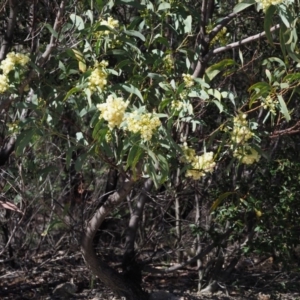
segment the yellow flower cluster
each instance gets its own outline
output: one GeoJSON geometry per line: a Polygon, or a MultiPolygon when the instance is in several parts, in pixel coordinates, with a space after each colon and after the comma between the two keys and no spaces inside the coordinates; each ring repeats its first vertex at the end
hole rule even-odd
{"type": "Polygon", "coordinates": [[[194,84],[194,79],[192,75],[183,73],[182,75],[183,79],[184,82],[186,87],[192,87],[194,84]]]}
{"type": "Polygon", "coordinates": [[[8,77],[5,75],[0,74],[0,93],[4,93],[9,87],[8,77]]]}
{"type": "Polygon", "coordinates": [[[247,144],[246,141],[250,139],[253,135],[253,134],[249,128],[246,120],[247,116],[246,114],[239,114],[238,116],[234,118],[234,126],[233,130],[231,134],[231,138],[234,143],[239,144],[237,148],[234,151],[233,156],[239,159],[241,163],[248,164],[253,164],[254,162],[258,162],[260,158],[260,156],[257,151],[247,144]]]}
{"type": "MultiPolygon", "coordinates": [[[[108,17],[108,19],[106,20],[102,20],[100,21],[100,25],[104,25],[109,27],[115,29],[119,27],[119,21],[112,18],[113,17],[108,17]]],[[[103,34],[107,35],[111,32],[109,30],[105,30],[103,33],[103,34]]]]}
{"type": "Polygon", "coordinates": [[[213,152],[207,152],[200,156],[196,155],[195,150],[191,148],[189,148],[185,142],[182,148],[184,155],[182,160],[192,165],[192,169],[188,170],[187,171],[185,176],[188,177],[192,177],[192,179],[197,180],[204,176],[208,173],[212,173],[216,164],[215,163],[213,157],[213,152]]]}
{"type": "Polygon", "coordinates": [[[163,59],[165,67],[167,70],[171,70],[174,69],[174,62],[171,54],[167,54],[163,59]]]}
{"type": "Polygon", "coordinates": [[[17,53],[11,52],[7,54],[6,58],[2,61],[0,65],[0,69],[2,69],[3,74],[0,75],[0,93],[4,93],[9,87],[9,82],[8,75],[10,71],[14,70],[16,65],[19,65],[24,66],[28,63],[30,59],[28,55],[26,55],[19,53],[17,53]]]}
{"type": "Polygon", "coordinates": [[[9,132],[13,134],[14,133],[18,133],[20,129],[19,126],[18,122],[13,122],[15,123],[11,123],[7,124],[8,130],[9,132]]]}
{"type": "Polygon", "coordinates": [[[282,0],[257,0],[255,1],[261,5],[264,12],[268,9],[269,6],[273,5],[277,5],[282,3],[284,1],[282,0]]]}
{"type": "Polygon", "coordinates": [[[24,66],[28,63],[30,59],[28,55],[26,55],[19,53],[18,53],[11,52],[7,54],[6,58],[2,61],[0,65],[0,69],[2,69],[4,75],[7,75],[10,71],[14,70],[15,66],[18,65],[24,66]]]}
{"type": "Polygon", "coordinates": [[[270,95],[268,95],[264,100],[262,104],[263,108],[265,109],[269,109],[271,113],[275,115],[276,113],[276,105],[278,102],[277,100],[273,100],[272,96],[270,95]]]}
{"type": "Polygon", "coordinates": [[[119,97],[117,98],[112,95],[109,95],[106,101],[106,103],[96,105],[98,109],[101,113],[99,118],[101,119],[102,118],[108,122],[108,126],[112,129],[115,127],[119,127],[123,120],[125,111],[129,103],[129,101],[125,102],[123,98],[119,97]]]}
{"type": "Polygon", "coordinates": [[[126,117],[127,125],[127,130],[132,132],[135,133],[140,133],[141,137],[144,141],[150,141],[154,132],[161,124],[161,123],[158,117],[150,113],[145,113],[140,115],[137,111],[134,112],[130,114],[129,114],[127,118],[126,117]]]}
{"type": "Polygon", "coordinates": [[[236,117],[235,117],[233,121],[234,125],[233,130],[231,134],[232,141],[238,144],[243,143],[250,139],[253,135],[253,134],[249,128],[248,126],[247,119],[246,121],[247,115],[245,114],[240,114],[236,117]]]}
{"type": "Polygon", "coordinates": [[[238,148],[234,151],[233,156],[237,158],[242,162],[240,163],[249,164],[253,164],[254,162],[258,162],[260,158],[260,156],[257,151],[253,148],[246,144],[246,145],[243,146],[238,148]]]}
{"type": "Polygon", "coordinates": [[[182,101],[177,100],[173,100],[171,103],[171,109],[177,111],[179,111],[183,108],[184,104],[182,101]]]}
{"type": "MultiPolygon", "coordinates": [[[[227,33],[227,28],[225,27],[224,26],[210,42],[211,45],[215,45],[218,42],[221,46],[225,46],[228,42],[228,39],[226,35],[227,33]]],[[[214,24],[209,24],[206,28],[206,32],[209,33],[211,32],[214,26],[212,25],[214,24]]]]}
{"type": "Polygon", "coordinates": [[[108,65],[108,62],[103,60],[99,63],[97,63],[96,62],[95,67],[91,74],[89,78],[88,87],[89,85],[90,90],[94,91],[98,89],[98,88],[102,91],[105,87],[107,84],[107,73],[105,69],[108,65]]]}

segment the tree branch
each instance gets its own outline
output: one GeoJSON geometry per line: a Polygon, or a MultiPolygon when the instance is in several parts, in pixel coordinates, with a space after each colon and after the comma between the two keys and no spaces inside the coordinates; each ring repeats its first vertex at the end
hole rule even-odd
{"type": "MultiPolygon", "coordinates": [[[[237,16],[237,14],[236,13],[232,13],[225,17],[221,22],[217,24],[209,34],[210,35],[205,35],[205,20],[201,19],[206,17],[206,14],[203,12],[205,0],[202,4],[200,32],[197,37],[197,41],[198,41],[198,37],[200,37],[202,41],[202,55],[199,55],[199,59],[193,73],[193,77],[198,77],[203,75],[206,66],[207,60],[203,59],[208,55],[209,45],[210,41],[215,37],[222,28],[230,22],[233,18],[237,16]]],[[[197,46],[198,42],[196,42],[196,46],[197,46]]]]}
{"type": "MultiPolygon", "coordinates": [[[[208,56],[214,54],[215,54],[226,51],[231,49],[236,48],[240,46],[257,40],[265,36],[266,34],[266,32],[264,31],[262,32],[244,39],[240,41],[229,44],[223,47],[220,47],[215,49],[211,51],[207,54],[208,56]]],[[[274,32],[276,30],[280,28],[280,24],[278,24],[270,28],[270,32],[274,32]]]]}
{"type": "Polygon", "coordinates": [[[233,18],[237,16],[237,13],[232,13],[230,14],[224,18],[223,19],[223,20],[214,27],[209,34],[209,41],[210,41],[217,35],[220,30],[230,22],[233,18]]]}
{"type": "Polygon", "coordinates": [[[123,256],[122,266],[124,273],[124,275],[129,276],[138,281],[141,281],[141,274],[140,269],[135,259],[135,253],[134,244],[136,239],[137,231],[138,230],[140,221],[142,217],[145,205],[148,199],[148,194],[153,187],[153,181],[150,177],[144,182],[144,186],[142,190],[136,205],[135,209],[132,214],[129,223],[128,228],[126,232],[126,237],[124,257],[123,256]]]}
{"type": "Polygon", "coordinates": [[[88,223],[87,227],[83,234],[81,246],[82,253],[86,263],[92,271],[102,282],[119,296],[122,296],[129,300],[134,300],[138,298],[142,300],[148,299],[148,294],[142,291],[140,286],[128,280],[109,266],[97,256],[93,248],[93,240],[96,233],[107,215],[111,213],[127,196],[133,188],[135,181],[134,176],[130,175],[125,181],[119,190],[110,196],[107,200],[96,212],[88,223]]]}
{"type": "Polygon", "coordinates": [[[0,61],[2,61],[5,57],[11,45],[13,37],[14,28],[16,23],[17,13],[18,9],[17,8],[17,0],[10,0],[9,3],[10,10],[7,24],[7,28],[6,32],[4,36],[4,40],[0,50],[0,61]]]}

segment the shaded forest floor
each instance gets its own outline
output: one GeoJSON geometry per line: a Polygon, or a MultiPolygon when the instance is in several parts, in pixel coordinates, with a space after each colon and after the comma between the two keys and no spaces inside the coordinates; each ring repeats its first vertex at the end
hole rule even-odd
{"type": "MultiPolygon", "coordinates": [[[[95,300],[100,299],[106,300],[113,299],[113,295],[96,279],[91,276],[90,272],[86,268],[80,253],[67,253],[60,251],[53,256],[50,251],[47,253],[15,262],[13,267],[9,261],[0,263],[0,299],[91,299],[95,300]],[[68,288],[75,292],[72,295],[67,293],[68,288]]],[[[284,300],[289,299],[300,300],[300,273],[299,269],[291,272],[265,270],[261,268],[260,269],[244,270],[243,272],[235,273],[226,285],[221,285],[216,293],[198,295],[196,291],[197,285],[197,275],[195,271],[183,271],[179,274],[165,275],[155,275],[145,274],[143,281],[143,286],[149,291],[163,290],[171,292],[176,295],[180,296],[185,300],[208,299],[232,299],[236,300],[243,299],[252,299],[265,300],[280,299],[284,300]]]]}

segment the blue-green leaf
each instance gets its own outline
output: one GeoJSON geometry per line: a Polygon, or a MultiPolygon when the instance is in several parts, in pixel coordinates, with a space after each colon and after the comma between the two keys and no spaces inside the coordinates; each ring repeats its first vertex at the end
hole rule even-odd
{"type": "Polygon", "coordinates": [[[282,115],[283,114],[287,121],[290,121],[291,119],[290,115],[287,108],[286,104],[283,98],[279,93],[277,96],[277,97],[279,101],[281,110],[282,115]]]}
{"type": "Polygon", "coordinates": [[[256,1],[255,0],[251,0],[249,1],[244,1],[240,3],[239,3],[233,8],[233,12],[236,13],[238,13],[244,10],[250,6],[256,3],[256,1]]]}
{"type": "Polygon", "coordinates": [[[85,28],[83,19],[79,16],[73,13],[71,15],[70,13],[70,18],[75,26],[80,31],[84,29],[85,28]]]}
{"type": "Polygon", "coordinates": [[[124,30],[124,33],[130,36],[132,36],[137,37],[143,41],[145,41],[145,38],[143,34],[137,31],[133,30],[124,30]]]}

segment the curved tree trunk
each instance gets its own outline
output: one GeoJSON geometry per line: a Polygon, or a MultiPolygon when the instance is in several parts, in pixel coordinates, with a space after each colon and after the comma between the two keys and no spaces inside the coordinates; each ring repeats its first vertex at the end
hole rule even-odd
{"type": "Polygon", "coordinates": [[[93,239],[98,229],[101,225],[107,215],[123,201],[130,192],[134,184],[134,179],[131,177],[125,180],[125,181],[118,191],[111,195],[103,205],[96,212],[89,222],[83,235],[81,247],[83,256],[87,265],[91,269],[93,274],[97,276],[104,284],[114,292],[116,296],[123,297],[127,300],[149,300],[149,294],[143,291],[139,283],[131,281],[113,269],[100,258],[96,254],[93,247],[93,239]]]}
{"type": "Polygon", "coordinates": [[[134,244],[136,239],[137,232],[139,227],[140,221],[142,217],[145,205],[148,199],[148,194],[151,190],[153,186],[153,181],[150,177],[144,182],[144,186],[138,200],[135,208],[131,215],[131,216],[126,234],[125,250],[123,259],[122,264],[123,273],[126,277],[131,279],[137,282],[141,283],[142,279],[142,269],[140,264],[136,261],[134,244]]]}

